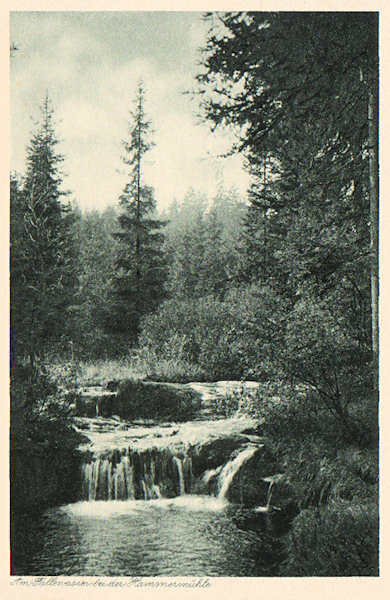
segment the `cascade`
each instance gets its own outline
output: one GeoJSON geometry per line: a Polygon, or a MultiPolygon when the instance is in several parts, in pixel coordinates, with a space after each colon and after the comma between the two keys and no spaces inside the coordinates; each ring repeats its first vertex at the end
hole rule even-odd
{"type": "Polygon", "coordinates": [[[183,465],[181,459],[174,455],[173,459],[177,467],[179,479],[179,492],[180,496],[185,494],[185,484],[183,470],[183,465]]]}
{"type": "Polygon", "coordinates": [[[255,512],[259,513],[263,513],[265,514],[270,512],[273,510],[278,510],[274,507],[271,507],[271,502],[273,491],[274,482],[272,480],[269,485],[268,491],[267,494],[266,505],[264,506],[260,506],[256,507],[255,512]]]}
{"type": "Polygon", "coordinates": [[[237,418],[209,421],[202,420],[180,424],[170,423],[147,424],[129,423],[124,424],[119,419],[95,418],[79,418],[77,422],[88,443],[79,447],[84,453],[81,472],[80,500],[89,501],[132,500],[152,500],[162,498],[173,498],[192,494],[214,496],[221,500],[237,501],[245,504],[266,503],[268,484],[262,477],[272,473],[273,465],[265,448],[259,455],[259,468],[252,462],[245,467],[245,473],[240,471],[262,446],[260,437],[251,434],[248,429],[257,423],[247,418],[237,418]],[[255,482],[250,474],[248,479],[247,472],[254,473],[255,482]]]}
{"type": "MultiPolygon", "coordinates": [[[[184,495],[195,490],[216,496],[220,499],[225,500],[234,478],[241,468],[258,450],[258,446],[250,444],[246,446],[235,456],[215,469],[207,470],[200,475],[196,486],[193,474],[193,461],[197,458],[188,454],[179,456],[174,454],[170,448],[154,449],[140,451],[128,449],[109,451],[103,456],[94,457],[92,461],[82,465],[81,474],[81,496],[83,500],[132,500],[136,499],[147,500],[161,498],[170,498],[184,495]],[[212,481],[216,482],[210,487],[212,481]]],[[[271,501],[272,484],[268,491],[267,507],[271,501]]]]}
{"type": "Polygon", "coordinates": [[[218,486],[219,488],[218,498],[225,499],[231,483],[234,477],[239,470],[242,466],[247,460],[254,455],[258,448],[257,446],[247,446],[233,459],[226,464],[222,470],[219,476],[218,486]]]}
{"type": "Polygon", "coordinates": [[[192,483],[192,472],[191,457],[186,456],[184,461],[179,457],[172,454],[168,447],[160,450],[153,449],[140,452],[130,449],[109,451],[105,456],[94,457],[91,462],[83,464],[81,470],[81,495],[83,500],[118,500],[141,499],[146,500],[162,497],[174,497],[185,494],[186,490],[190,491],[192,483]]]}

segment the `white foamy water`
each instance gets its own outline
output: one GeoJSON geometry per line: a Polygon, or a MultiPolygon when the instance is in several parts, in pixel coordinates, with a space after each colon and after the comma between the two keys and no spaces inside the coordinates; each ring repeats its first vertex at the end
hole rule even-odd
{"type": "Polygon", "coordinates": [[[122,501],[118,500],[104,501],[83,501],[66,505],[54,510],[59,510],[66,514],[76,516],[107,519],[106,518],[111,516],[136,514],[142,512],[178,509],[182,510],[199,512],[220,511],[227,507],[228,503],[223,499],[210,496],[188,495],[184,495],[173,498],[161,498],[147,501],[139,500],[134,500],[122,501]]]}
{"type": "Polygon", "coordinates": [[[241,451],[235,458],[227,463],[222,470],[219,477],[219,484],[220,490],[217,498],[223,499],[225,498],[230,485],[234,477],[244,463],[251,458],[258,449],[258,446],[248,446],[241,451]]]}
{"type": "MultiPolygon", "coordinates": [[[[134,576],[265,576],[272,574],[273,562],[262,548],[262,539],[254,532],[239,528],[242,520],[241,508],[228,503],[226,495],[235,476],[260,445],[260,438],[242,432],[258,425],[258,420],[249,417],[207,418],[214,413],[205,411],[198,420],[181,423],[124,422],[116,418],[77,418],[76,426],[86,439],[80,448],[86,451],[80,474],[80,497],[86,500],[48,510],[27,521],[23,519],[14,523],[13,574],[33,575],[134,576]]],[[[220,382],[209,384],[187,384],[200,393],[209,410],[214,399],[242,389],[241,382],[220,382]]],[[[258,384],[249,381],[244,387],[256,391],[258,384]]]]}
{"type": "Polygon", "coordinates": [[[228,419],[218,420],[192,421],[181,423],[170,423],[157,425],[122,423],[112,419],[98,418],[78,418],[76,422],[82,427],[78,430],[88,439],[79,449],[89,450],[97,454],[111,450],[124,449],[130,446],[134,449],[140,451],[155,448],[185,448],[189,445],[202,444],[222,436],[238,434],[248,428],[254,427],[259,422],[255,419],[247,417],[233,417],[228,419]]]}

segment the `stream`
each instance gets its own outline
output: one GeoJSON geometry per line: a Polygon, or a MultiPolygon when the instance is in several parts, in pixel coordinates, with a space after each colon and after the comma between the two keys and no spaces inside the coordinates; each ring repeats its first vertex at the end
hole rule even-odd
{"type": "MultiPolygon", "coordinates": [[[[254,476],[264,462],[264,449],[260,438],[252,432],[257,421],[237,414],[229,418],[210,418],[206,410],[198,419],[182,423],[164,422],[124,422],[118,418],[88,417],[80,416],[75,419],[76,428],[86,437],[82,447],[83,459],[80,469],[79,500],[75,503],[54,507],[27,519],[20,516],[12,522],[12,575],[152,576],[273,576],[278,562],[278,541],[274,535],[268,514],[272,497],[272,472],[264,472],[258,480],[254,476]]],[[[207,384],[195,384],[204,387],[205,403],[214,397],[207,384]]]]}

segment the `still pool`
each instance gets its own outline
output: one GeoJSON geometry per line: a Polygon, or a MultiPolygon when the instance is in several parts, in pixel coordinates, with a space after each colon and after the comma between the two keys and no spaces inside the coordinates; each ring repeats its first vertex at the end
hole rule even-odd
{"type": "Polygon", "coordinates": [[[191,495],[171,499],[115,501],[86,501],[49,509],[39,516],[24,518],[19,517],[12,522],[12,575],[103,576],[206,576],[255,577],[275,575],[281,558],[280,543],[273,535],[267,519],[255,528],[248,526],[250,514],[217,498],[191,495]]]}

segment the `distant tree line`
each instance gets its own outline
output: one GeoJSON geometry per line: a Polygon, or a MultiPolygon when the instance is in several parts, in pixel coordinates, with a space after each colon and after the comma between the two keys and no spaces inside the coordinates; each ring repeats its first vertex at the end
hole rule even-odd
{"type": "Polygon", "coordinates": [[[58,143],[54,129],[54,112],[47,96],[42,107],[42,118],[28,150],[28,167],[24,178],[11,174],[11,342],[13,354],[33,362],[54,353],[66,358],[71,351],[81,357],[106,357],[126,352],[137,343],[142,317],[155,311],[165,298],[191,299],[210,294],[223,298],[235,275],[239,258],[238,246],[242,219],[248,207],[235,189],[225,190],[222,186],[211,202],[202,194],[190,188],[180,204],[176,201],[159,217],[151,188],[143,180],[143,158],[153,145],[149,138],[150,124],[144,112],[145,92],[140,84],[129,124],[129,140],[124,143],[124,162],[129,170],[129,179],[116,207],[109,207],[101,213],[95,210],[83,213],[76,202],[67,202],[61,165],[65,159],[55,151],[58,143]]]}
{"type": "Polygon", "coordinates": [[[155,360],[169,352],[178,359],[200,365],[209,377],[283,378],[308,384],[336,416],[345,422],[349,400],[363,389],[377,388],[378,352],[378,190],[377,89],[378,77],[377,16],[372,13],[235,13],[206,14],[210,29],[198,80],[204,118],[214,126],[232,126],[237,133],[236,151],[243,153],[252,180],[247,199],[222,187],[212,200],[193,190],[158,216],[153,191],[144,179],[144,158],[152,147],[151,126],[145,110],[145,91],[140,83],[130,118],[123,159],[129,177],[116,209],[85,213],[65,202],[60,167],[63,157],[57,153],[52,110],[47,98],[43,107],[43,120],[28,149],[27,172],[21,180],[11,177],[11,333],[13,354],[30,359],[51,351],[67,354],[70,344],[79,357],[102,357],[126,353],[137,347],[150,349],[155,360]]]}

